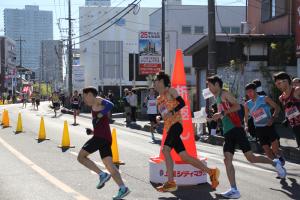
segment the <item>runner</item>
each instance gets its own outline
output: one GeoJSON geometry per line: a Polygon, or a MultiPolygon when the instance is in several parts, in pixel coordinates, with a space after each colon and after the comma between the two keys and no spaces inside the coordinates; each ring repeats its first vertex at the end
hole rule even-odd
{"type": "Polygon", "coordinates": [[[173,161],[171,155],[171,150],[174,148],[177,154],[178,153],[182,160],[203,171],[209,174],[211,182],[212,189],[216,189],[219,184],[218,180],[220,172],[218,168],[213,169],[205,166],[201,161],[196,158],[192,157],[186,152],[185,147],[180,136],[183,130],[182,124],[182,120],[180,111],[185,105],[185,103],[181,96],[180,97],[175,89],[170,87],[170,79],[168,75],[161,71],[157,76],[155,82],[155,89],[159,92],[159,96],[157,99],[157,103],[158,109],[162,116],[164,120],[164,128],[167,132],[167,136],[163,147],[162,152],[165,158],[166,166],[168,177],[168,181],[161,186],[157,187],[157,190],[161,192],[172,192],[177,190],[177,186],[174,180],[174,176],[173,172],[174,166],[173,161]]]}
{"type": "Polygon", "coordinates": [[[278,116],[280,109],[278,105],[270,98],[267,96],[258,96],[256,90],[257,86],[253,83],[249,83],[245,88],[247,96],[250,98],[245,104],[244,109],[245,107],[245,129],[247,132],[248,126],[248,114],[254,119],[255,131],[259,139],[261,145],[264,150],[265,154],[271,159],[279,158],[283,165],[285,164],[285,159],[281,155],[279,148],[278,134],[276,132],[275,128],[273,124],[274,120],[278,116]],[[271,109],[274,110],[273,114],[271,113],[271,109]]]}
{"type": "Polygon", "coordinates": [[[31,95],[31,100],[33,108],[35,109],[35,91],[33,91],[31,95]]]}
{"type": "Polygon", "coordinates": [[[252,153],[250,144],[248,140],[240,119],[237,112],[241,108],[236,99],[228,92],[223,89],[223,81],[217,76],[212,76],[207,79],[208,87],[210,91],[214,94],[218,108],[218,113],[213,115],[212,120],[222,120],[225,142],[223,147],[224,157],[225,157],[224,161],[228,178],[230,183],[231,189],[221,194],[223,197],[237,199],[241,196],[239,191],[236,186],[235,173],[234,167],[232,162],[235,150],[235,147],[238,143],[242,150],[247,160],[252,163],[262,163],[269,164],[275,167],[277,171],[280,178],[285,178],[286,172],[281,163],[279,159],[272,160],[266,157],[262,156],[256,156],[252,153]]]}
{"type": "Polygon", "coordinates": [[[282,93],[282,94],[279,98],[279,99],[283,106],[285,113],[287,119],[288,119],[289,123],[293,129],[298,147],[297,147],[300,151],[300,87],[292,87],[291,82],[292,82],[290,77],[287,73],[283,72],[274,75],[274,78],[276,86],[282,93]]]}
{"type": "Polygon", "coordinates": [[[40,93],[38,92],[36,92],[35,101],[36,107],[38,111],[38,108],[40,104],[40,93]]]}
{"type": "Polygon", "coordinates": [[[76,90],[75,89],[74,94],[71,99],[72,109],[73,111],[74,121],[73,125],[75,126],[79,124],[76,123],[76,116],[79,115],[79,110],[80,112],[79,108],[80,102],[80,97],[78,95],[78,91],[76,90]]]}
{"type": "Polygon", "coordinates": [[[99,182],[96,188],[98,189],[102,188],[105,184],[112,176],[114,180],[119,186],[119,190],[117,195],[112,198],[115,199],[121,199],[128,195],[131,191],[125,185],[123,181],[119,172],[113,163],[112,159],[112,155],[111,146],[112,140],[109,122],[108,113],[113,107],[113,104],[109,101],[98,96],[97,95],[98,93],[96,88],[92,87],[88,87],[83,89],[83,95],[84,101],[87,105],[92,107],[93,126],[94,130],[88,129],[86,131],[88,135],[94,135],[91,139],[87,141],[80,151],[78,157],[78,161],[86,167],[99,175],[99,182]],[[98,150],[100,151],[100,155],[103,163],[110,174],[100,170],[94,162],[87,157],[98,150]]]}
{"type": "Polygon", "coordinates": [[[294,87],[300,87],[300,78],[294,78],[292,81],[293,88],[294,87]]]}
{"type": "Polygon", "coordinates": [[[23,105],[22,108],[24,108],[24,105],[26,109],[27,103],[27,94],[23,93],[22,96],[22,101],[23,105]]]}
{"type": "Polygon", "coordinates": [[[57,110],[59,110],[60,106],[59,100],[59,96],[57,92],[54,92],[52,95],[51,100],[52,98],[52,105],[54,106],[52,106],[54,110],[55,116],[53,117],[57,117],[57,110]]]}
{"type": "Polygon", "coordinates": [[[266,96],[267,95],[264,90],[263,90],[261,81],[258,79],[256,79],[251,82],[254,83],[256,87],[256,91],[258,95],[262,96],[266,96]]]}
{"type": "Polygon", "coordinates": [[[157,99],[155,95],[155,91],[154,88],[150,88],[149,91],[149,95],[145,98],[144,103],[144,105],[147,109],[148,119],[149,117],[150,123],[151,124],[150,131],[152,136],[152,140],[155,141],[156,141],[154,134],[157,124],[157,119],[156,121],[157,113],[157,99]]]}

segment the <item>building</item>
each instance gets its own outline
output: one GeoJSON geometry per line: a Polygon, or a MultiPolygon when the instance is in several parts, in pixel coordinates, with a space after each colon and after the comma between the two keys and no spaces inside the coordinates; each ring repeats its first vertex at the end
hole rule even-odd
{"type": "MultiPolygon", "coordinates": [[[[296,75],[297,71],[297,63],[295,49],[295,40],[294,35],[295,31],[293,14],[294,16],[296,12],[290,9],[295,6],[290,3],[295,1],[288,1],[283,5],[281,0],[275,1],[267,0],[262,3],[259,1],[249,0],[247,7],[247,15],[246,22],[241,23],[242,34],[217,34],[216,38],[217,46],[217,73],[223,78],[225,85],[231,92],[235,94],[242,103],[245,96],[244,89],[245,85],[255,79],[261,79],[264,90],[277,101],[278,93],[274,88],[272,77],[273,74],[279,71],[286,71],[292,75],[296,75]]],[[[200,102],[200,106],[204,106],[205,102],[200,91],[206,87],[206,76],[208,49],[208,38],[206,34],[205,36],[183,51],[185,55],[192,56],[193,65],[198,73],[197,88],[198,93],[197,97],[200,102]]]]}
{"type": "MultiPolygon", "coordinates": [[[[207,21],[208,23],[208,17],[207,6],[191,5],[179,5],[167,4],[165,13],[166,19],[166,50],[165,55],[166,63],[166,67],[165,71],[171,75],[173,68],[175,53],[177,48],[185,49],[191,45],[202,37],[207,33],[208,29],[207,21]]],[[[219,33],[225,32],[232,33],[240,33],[240,27],[241,21],[245,20],[245,7],[233,6],[218,6],[217,10],[222,24],[219,23],[216,16],[216,32],[219,33]]],[[[185,56],[184,58],[185,70],[187,75],[188,85],[195,85],[195,75],[194,71],[192,67],[192,56],[185,56]]],[[[161,9],[159,9],[150,15],[150,30],[161,30],[161,9]]]]}
{"type": "MultiPolygon", "coordinates": [[[[40,66],[40,45],[42,40],[53,40],[53,20],[52,11],[45,11],[39,10],[38,6],[25,5],[25,9],[4,9],[4,17],[5,35],[11,38],[16,41],[21,40],[17,45],[17,63],[25,66],[37,72],[40,66]],[[20,63],[20,55],[22,56],[22,63],[20,63]],[[21,55],[20,50],[21,46],[22,48],[21,55]]],[[[35,74],[39,77],[39,72],[35,74]]]]}
{"type": "Polygon", "coordinates": [[[111,6],[111,0],[85,0],[85,6],[111,6]]]}
{"type": "Polygon", "coordinates": [[[40,65],[41,67],[40,74],[41,80],[52,85],[55,90],[57,90],[63,87],[63,57],[62,59],[63,53],[63,42],[59,40],[45,40],[41,41],[41,61],[40,65]]]}
{"type": "Polygon", "coordinates": [[[14,93],[17,74],[16,65],[16,45],[15,41],[10,38],[4,36],[0,36],[0,95],[4,92],[9,92],[10,94],[14,93]]]}
{"type": "MultiPolygon", "coordinates": [[[[133,70],[134,65],[133,60],[133,55],[138,53],[139,50],[138,39],[140,31],[149,30],[149,15],[157,9],[153,8],[141,8],[132,4],[130,7],[135,6],[133,10],[129,14],[122,18],[118,18],[110,21],[100,28],[95,31],[92,30],[104,23],[125,8],[123,7],[118,7],[113,9],[110,7],[79,7],[80,21],[80,46],[80,64],[84,69],[85,86],[93,85],[103,91],[113,90],[116,95],[121,95],[122,88],[127,87],[132,87],[133,83],[133,74],[135,70],[133,70]],[[112,25],[110,28],[99,34],[98,33],[110,25],[112,25]],[[96,36],[91,39],[89,38],[94,35],[96,36]]],[[[136,81],[136,86],[146,86],[147,84],[146,78],[137,76],[136,81]]]]}

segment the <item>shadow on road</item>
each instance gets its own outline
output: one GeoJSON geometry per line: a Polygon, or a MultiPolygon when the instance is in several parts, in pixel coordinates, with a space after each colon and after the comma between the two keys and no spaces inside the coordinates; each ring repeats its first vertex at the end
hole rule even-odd
{"type": "Polygon", "coordinates": [[[275,188],[270,188],[271,190],[278,191],[283,193],[291,199],[295,199],[296,200],[300,199],[300,184],[296,182],[298,181],[297,180],[293,178],[287,178],[290,180],[291,184],[289,185],[285,178],[280,181],[283,190],[273,189],[275,188]]]}
{"type": "MultiPolygon", "coordinates": [[[[179,186],[177,191],[171,193],[175,196],[173,197],[160,197],[157,199],[162,200],[192,200],[199,199],[212,200],[216,200],[223,199],[210,193],[210,192],[214,191],[210,188],[212,187],[208,184],[199,184],[201,185],[189,186],[179,186]]],[[[161,184],[157,184],[151,183],[154,188],[158,187],[161,184]]],[[[165,193],[161,193],[162,195],[165,193]]]]}

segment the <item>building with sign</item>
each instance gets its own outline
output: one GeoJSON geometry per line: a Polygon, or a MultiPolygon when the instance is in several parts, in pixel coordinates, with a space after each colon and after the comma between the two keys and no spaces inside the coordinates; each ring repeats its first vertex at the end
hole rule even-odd
{"type": "Polygon", "coordinates": [[[4,92],[8,92],[12,93],[14,91],[16,76],[16,48],[16,42],[10,38],[4,36],[0,36],[0,87],[0,95],[4,92]]]}
{"type": "MultiPolygon", "coordinates": [[[[40,56],[41,49],[40,45],[42,40],[53,40],[53,20],[52,11],[45,11],[39,10],[39,6],[31,5],[26,5],[24,9],[4,9],[4,15],[5,35],[11,38],[16,41],[21,39],[20,43],[19,40],[16,46],[17,54],[17,62],[19,66],[20,62],[20,55],[22,56],[22,65],[27,67],[36,72],[38,72],[40,65],[40,56]],[[21,55],[20,52],[20,46],[22,48],[21,55]]],[[[35,74],[39,77],[39,72],[35,74]]]]}
{"type": "MultiPolygon", "coordinates": [[[[297,1],[288,1],[280,0],[276,1],[268,0],[262,2],[254,0],[248,0],[247,15],[246,22],[243,22],[241,28],[244,33],[238,34],[217,34],[216,38],[217,46],[217,71],[224,81],[225,87],[237,96],[242,104],[244,96],[244,85],[255,79],[261,79],[264,91],[275,99],[278,95],[274,89],[273,84],[272,75],[279,71],[285,71],[295,77],[297,73],[297,62],[295,50],[295,16],[296,10],[292,10],[296,6],[289,3],[297,1]]],[[[193,65],[197,73],[197,98],[198,106],[204,106],[205,102],[201,94],[206,85],[206,74],[208,51],[208,38],[206,34],[205,36],[187,48],[184,52],[186,56],[192,56],[193,65]]]]}
{"type": "Polygon", "coordinates": [[[139,76],[138,65],[138,59],[137,55],[135,60],[133,54],[138,55],[139,49],[139,33],[142,31],[149,31],[149,15],[155,11],[155,8],[144,8],[132,5],[119,15],[121,16],[126,13],[129,9],[134,8],[129,14],[122,18],[116,18],[112,20],[108,20],[126,8],[122,7],[117,7],[113,9],[110,7],[79,7],[80,21],[80,42],[80,64],[84,69],[84,74],[85,86],[93,85],[106,93],[109,90],[113,90],[116,96],[120,95],[124,87],[132,87],[134,79],[136,80],[136,86],[146,86],[148,83],[145,76],[139,76]],[[98,34],[96,34],[111,25],[113,25],[103,32],[98,34]],[[107,22],[104,26],[97,29],[95,28],[106,22],[107,22]],[[91,39],[88,38],[94,35],[96,36],[91,39]],[[134,65],[134,59],[136,62],[134,65]],[[96,31],[91,30],[96,29],[96,31]]]}
{"type": "Polygon", "coordinates": [[[111,6],[111,0],[85,0],[85,6],[111,6]]]}
{"type": "Polygon", "coordinates": [[[55,90],[57,90],[63,87],[63,42],[59,40],[44,40],[42,41],[41,42],[41,61],[40,65],[41,67],[39,73],[39,77],[41,77],[41,80],[52,85],[55,90]]]}
{"type": "Polygon", "coordinates": [[[80,49],[73,49],[73,57],[72,74],[73,74],[72,77],[73,91],[78,90],[76,91],[82,92],[82,90],[84,87],[84,69],[82,65],[80,65],[80,49]]]}

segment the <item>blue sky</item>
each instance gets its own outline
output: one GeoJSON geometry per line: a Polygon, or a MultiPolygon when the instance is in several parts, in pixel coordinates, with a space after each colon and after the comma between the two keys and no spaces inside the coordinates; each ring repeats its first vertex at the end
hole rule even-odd
{"type": "MultiPolygon", "coordinates": [[[[4,35],[3,28],[4,28],[3,15],[3,10],[6,8],[16,8],[23,9],[25,5],[39,5],[40,10],[48,10],[53,11],[53,15],[54,39],[61,39],[60,34],[58,30],[57,21],[58,18],[63,18],[67,17],[67,10],[68,0],[0,0],[0,35],[4,35]]],[[[79,9],[80,6],[84,6],[86,0],[71,0],[72,4],[72,18],[77,19],[74,24],[74,31],[77,36],[78,34],[78,29],[79,25],[78,21],[79,9]]],[[[244,6],[246,0],[216,0],[216,4],[219,5],[240,6],[244,6]]],[[[161,3],[161,0],[142,0],[141,7],[160,7],[161,3]]],[[[207,5],[207,0],[183,0],[183,5],[207,5]]],[[[111,0],[113,6],[119,5],[121,6],[125,6],[133,0],[111,0]],[[121,2],[125,2],[121,4],[121,2]]],[[[65,27],[68,25],[66,23],[61,25],[65,27]]]]}

